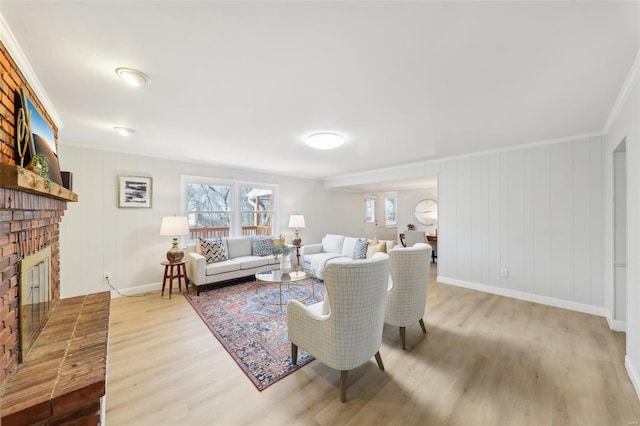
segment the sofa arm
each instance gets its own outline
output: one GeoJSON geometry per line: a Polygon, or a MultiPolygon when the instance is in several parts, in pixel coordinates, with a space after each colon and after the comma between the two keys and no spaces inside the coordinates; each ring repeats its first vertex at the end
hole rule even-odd
{"type": "Polygon", "coordinates": [[[189,261],[187,264],[188,277],[195,285],[199,285],[206,284],[205,280],[205,276],[206,258],[200,254],[195,252],[188,252],[186,256],[189,261]]]}
{"type": "Polygon", "coordinates": [[[315,244],[307,245],[301,247],[299,252],[302,259],[304,259],[304,256],[309,254],[313,254],[322,253],[322,245],[320,242],[319,244],[315,244]]]}

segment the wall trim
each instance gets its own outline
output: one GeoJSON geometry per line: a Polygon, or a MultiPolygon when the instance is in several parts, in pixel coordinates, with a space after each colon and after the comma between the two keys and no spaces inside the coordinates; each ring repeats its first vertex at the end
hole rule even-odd
{"type": "Polygon", "coordinates": [[[603,307],[591,305],[544,296],[508,289],[451,278],[438,275],[436,280],[440,283],[448,284],[479,291],[541,304],[570,310],[594,315],[603,317],[607,317],[608,311],[603,307]]]}
{"type": "Polygon", "coordinates": [[[607,312],[606,319],[610,329],[614,331],[622,332],[626,332],[626,323],[625,321],[615,320],[612,318],[610,313],[607,309],[607,312]]]}
{"type": "Polygon", "coordinates": [[[626,370],[638,397],[640,400],[640,380],[636,369],[629,355],[627,353],[625,356],[625,366],[626,370]]]}
{"type": "MultiPolygon", "coordinates": [[[[115,290],[111,290],[111,295],[112,299],[129,296],[133,296],[152,292],[161,291],[162,287],[162,282],[153,283],[144,285],[127,288],[122,289],[118,289],[119,293],[115,290]]],[[[166,290],[168,293],[168,288],[166,290]]]]}
{"type": "Polygon", "coordinates": [[[622,108],[631,92],[631,89],[640,75],[640,50],[639,50],[623,84],[616,98],[604,125],[602,133],[605,134],[609,133],[610,128],[617,118],[622,108]]]}
{"type": "Polygon", "coordinates": [[[5,46],[8,52],[15,62],[18,68],[35,93],[38,99],[54,123],[58,130],[62,129],[64,126],[58,114],[37,77],[26,56],[22,50],[2,15],[0,13],[0,39],[5,46]]]}

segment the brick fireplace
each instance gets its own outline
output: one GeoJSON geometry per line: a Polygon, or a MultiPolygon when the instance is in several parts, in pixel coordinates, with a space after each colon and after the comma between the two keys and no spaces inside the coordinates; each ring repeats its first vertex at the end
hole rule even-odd
{"type": "MultiPolygon", "coordinates": [[[[0,424],[10,425],[31,424],[100,424],[102,398],[105,393],[106,363],[110,298],[108,292],[65,299],[60,299],[60,258],[59,227],[68,203],[77,201],[77,195],[67,189],[48,181],[44,178],[16,165],[16,97],[21,89],[25,90],[39,111],[49,123],[57,139],[57,128],[9,52],[17,53],[19,49],[7,48],[6,41],[0,40],[0,330],[0,424]],[[25,359],[20,359],[20,330],[19,267],[21,259],[44,249],[50,250],[50,314],[38,337],[33,342],[33,347],[25,359]]],[[[10,40],[9,45],[14,47],[15,40],[10,40]]]]}

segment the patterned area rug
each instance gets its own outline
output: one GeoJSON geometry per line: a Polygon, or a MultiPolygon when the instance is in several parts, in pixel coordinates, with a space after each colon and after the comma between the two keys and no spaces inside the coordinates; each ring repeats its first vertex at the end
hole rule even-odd
{"type": "MultiPolygon", "coordinates": [[[[187,299],[208,327],[249,378],[260,391],[313,360],[311,355],[299,349],[297,366],[291,365],[291,348],[287,336],[286,304],[282,308],[278,305],[280,294],[278,285],[261,286],[259,292],[260,300],[256,294],[256,282],[252,281],[206,291],[201,291],[199,296],[184,293],[187,299]]],[[[315,296],[312,296],[312,280],[292,284],[288,287],[283,284],[282,293],[283,301],[310,297],[302,303],[311,304],[323,299],[325,288],[321,281],[313,282],[315,296]]]]}

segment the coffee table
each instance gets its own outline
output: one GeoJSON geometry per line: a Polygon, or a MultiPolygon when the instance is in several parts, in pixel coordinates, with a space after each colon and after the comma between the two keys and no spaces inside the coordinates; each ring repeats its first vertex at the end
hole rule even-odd
{"type": "Polygon", "coordinates": [[[275,305],[279,305],[281,311],[283,306],[288,300],[283,303],[282,288],[283,284],[288,286],[292,283],[296,283],[298,285],[311,285],[311,295],[296,300],[303,301],[315,296],[315,280],[310,278],[314,275],[307,270],[293,271],[288,274],[284,274],[279,270],[263,270],[255,274],[256,280],[256,296],[260,302],[275,305]],[[261,297],[260,290],[273,285],[279,285],[279,302],[271,302],[261,297]],[[304,280],[309,280],[310,283],[299,282],[304,280]]]}

